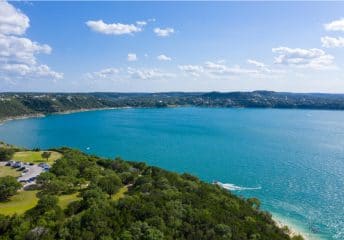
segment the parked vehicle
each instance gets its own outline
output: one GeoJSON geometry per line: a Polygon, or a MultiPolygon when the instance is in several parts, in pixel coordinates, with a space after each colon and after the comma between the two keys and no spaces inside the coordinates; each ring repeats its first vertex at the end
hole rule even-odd
{"type": "Polygon", "coordinates": [[[26,169],[26,167],[25,166],[21,166],[18,170],[18,171],[22,171],[26,169]]]}
{"type": "Polygon", "coordinates": [[[16,162],[11,166],[14,168],[20,168],[22,166],[21,162],[16,162]]]}
{"type": "Polygon", "coordinates": [[[40,163],[39,166],[45,170],[49,170],[50,169],[50,165],[45,163],[40,163]]]}
{"type": "Polygon", "coordinates": [[[32,177],[28,179],[29,182],[37,180],[36,179],[36,177],[32,177]]]}

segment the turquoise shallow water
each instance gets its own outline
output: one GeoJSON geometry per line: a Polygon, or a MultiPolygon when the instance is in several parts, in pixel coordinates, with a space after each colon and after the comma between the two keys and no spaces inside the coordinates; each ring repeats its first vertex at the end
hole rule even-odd
{"type": "Polygon", "coordinates": [[[310,226],[320,232],[315,236],[327,239],[344,239],[344,112],[338,111],[256,109],[167,108],[169,109],[125,109],[85,112],[66,115],[53,115],[48,117],[13,121],[0,125],[0,139],[10,143],[30,147],[46,148],[66,145],[103,156],[110,157],[121,156],[126,159],[142,161],[174,171],[192,173],[209,182],[215,180],[230,184],[229,187],[237,189],[236,194],[261,198],[264,208],[285,219],[306,232],[310,226]]]}

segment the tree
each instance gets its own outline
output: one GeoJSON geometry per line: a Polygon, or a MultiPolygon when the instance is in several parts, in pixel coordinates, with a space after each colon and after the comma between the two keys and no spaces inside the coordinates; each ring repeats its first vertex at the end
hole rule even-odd
{"type": "Polygon", "coordinates": [[[101,190],[109,194],[109,197],[111,197],[111,195],[117,192],[121,186],[122,185],[121,180],[116,173],[112,173],[102,177],[98,180],[98,184],[97,184],[101,190]]]}
{"type": "Polygon", "coordinates": [[[47,186],[50,182],[54,180],[56,177],[53,173],[49,172],[44,172],[42,173],[37,177],[36,182],[38,184],[43,185],[43,187],[47,186]]]}
{"type": "Polygon", "coordinates": [[[8,148],[0,148],[0,161],[7,161],[11,159],[15,151],[14,149],[8,148]]]}
{"type": "Polygon", "coordinates": [[[295,240],[304,240],[304,238],[300,235],[296,235],[298,236],[294,236],[290,239],[295,240]]]}
{"type": "Polygon", "coordinates": [[[255,198],[248,198],[247,201],[254,209],[258,209],[260,208],[260,204],[261,204],[259,199],[255,198]]]}
{"type": "Polygon", "coordinates": [[[60,210],[60,207],[56,204],[58,203],[58,199],[56,196],[47,194],[45,195],[43,195],[39,196],[40,199],[35,207],[26,212],[27,215],[32,217],[36,219],[45,213],[46,213],[53,210],[53,211],[60,210]]]}
{"type": "Polygon", "coordinates": [[[41,157],[46,159],[48,162],[49,157],[51,156],[51,152],[44,151],[41,155],[41,157]]]}
{"type": "Polygon", "coordinates": [[[219,224],[215,226],[215,231],[220,237],[221,235],[221,239],[231,239],[232,237],[232,232],[231,227],[230,227],[227,225],[223,224],[219,224]]]}
{"type": "Polygon", "coordinates": [[[130,232],[125,232],[126,235],[124,236],[128,239],[130,239],[130,237],[134,240],[142,240],[140,239],[147,240],[159,240],[164,239],[164,236],[162,232],[155,228],[150,226],[145,222],[137,221],[130,226],[129,231],[130,232]]]}
{"type": "Polygon", "coordinates": [[[5,177],[1,177],[0,180],[0,200],[6,200],[11,196],[15,195],[17,191],[21,188],[21,184],[15,178],[11,176],[7,176],[5,177]]]}
{"type": "Polygon", "coordinates": [[[80,203],[82,208],[85,209],[94,207],[98,205],[104,205],[107,199],[107,195],[100,189],[97,187],[91,187],[93,188],[89,188],[82,192],[81,191],[81,195],[82,199],[80,203]]]}
{"type": "Polygon", "coordinates": [[[73,190],[71,184],[58,178],[55,178],[45,185],[41,186],[43,187],[43,191],[46,195],[46,193],[59,195],[60,194],[64,193],[68,193],[72,191],[73,190]]]}
{"type": "MultiPolygon", "coordinates": [[[[45,240],[60,239],[100,239],[104,240],[117,239],[125,240],[198,239],[231,240],[238,239],[254,240],[263,239],[286,240],[301,240],[301,237],[290,238],[285,232],[274,224],[270,214],[259,210],[259,200],[254,198],[246,200],[238,197],[225,190],[204,182],[188,174],[180,175],[176,173],[172,173],[156,167],[150,167],[140,163],[128,162],[121,160],[111,161],[83,154],[79,151],[64,148],[59,151],[64,155],[52,167],[49,172],[44,172],[37,178],[36,182],[42,189],[36,194],[39,198],[38,204],[20,216],[6,217],[0,214],[0,239],[24,239],[28,240],[39,239],[45,240]],[[59,199],[58,194],[74,192],[79,189],[78,199],[73,199],[66,209],[62,210],[58,203],[59,199]],[[120,199],[116,201],[108,197],[117,192],[121,185],[131,183],[123,193],[120,199]],[[83,180],[88,182],[82,185],[83,180]]],[[[0,187],[8,185],[0,183],[0,187]]],[[[12,182],[17,184],[14,178],[12,182]]]]}

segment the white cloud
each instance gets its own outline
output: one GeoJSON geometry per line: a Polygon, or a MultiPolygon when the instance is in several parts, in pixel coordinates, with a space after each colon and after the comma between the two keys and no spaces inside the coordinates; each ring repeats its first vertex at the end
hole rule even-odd
{"type": "Polygon", "coordinates": [[[51,47],[45,44],[42,45],[36,42],[31,41],[30,39],[21,37],[4,35],[0,35],[0,61],[9,62],[18,62],[28,64],[36,64],[36,59],[35,54],[43,53],[46,54],[50,54],[52,50],[51,47]]]}
{"type": "Polygon", "coordinates": [[[324,25],[325,29],[325,30],[330,31],[344,31],[344,18],[337,20],[331,22],[324,25]]]}
{"type": "Polygon", "coordinates": [[[331,48],[340,47],[344,47],[344,38],[342,37],[338,37],[338,38],[326,36],[321,38],[322,46],[324,47],[331,48]]]}
{"type": "Polygon", "coordinates": [[[52,50],[50,46],[45,44],[40,44],[22,36],[26,31],[29,26],[29,18],[20,11],[5,1],[0,1],[0,72],[3,77],[7,75],[13,78],[18,78],[31,77],[29,78],[41,77],[57,79],[63,78],[63,74],[53,71],[46,65],[38,63],[36,56],[38,54],[50,54],[52,50]]]}
{"type": "Polygon", "coordinates": [[[247,62],[248,63],[255,66],[259,69],[266,72],[271,72],[271,70],[268,65],[267,65],[263,63],[252,59],[248,59],[247,62]]]}
{"type": "Polygon", "coordinates": [[[181,65],[180,64],[179,69],[185,73],[197,77],[203,76],[209,78],[227,78],[238,75],[257,75],[267,71],[263,71],[260,67],[256,68],[242,68],[242,67],[238,65],[232,66],[228,66],[224,64],[223,65],[223,61],[217,62],[208,61],[201,65],[181,65]]]}
{"type": "Polygon", "coordinates": [[[134,53],[129,53],[127,57],[127,60],[131,62],[133,61],[137,61],[138,59],[137,55],[134,53]]]}
{"type": "Polygon", "coordinates": [[[166,29],[159,28],[155,28],[154,31],[155,34],[160,37],[167,37],[174,33],[175,32],[173,28],[164,28],[166,29]]]}
{"type": "Polygon", "coordinates": [[[160,79],[164,79],[169,78],[174,76],[174,74],[168,73],[161,70],[155,68],[149,69],[145,68],[139,69],[135,68],[131,68],[129,67],[127,71],[131,78],[137,79],[147,80],[160,79]]]}
{"type": "Polygon", "coordinates": [[[208,70],[207,71],[207,72],[218,75],[224,74],[227,70],[227,66],[221,63],[216,63],[209,61],[205,63],[205,65],[204,69],[208,70]]]}
{"type": "Polygon", "coordinates": [[[197,77],[201,75],[203,72],[204,74],[204,68],[202,66],[196,65],[181,65],[180,64],[179,69],[182,71],[193,76],[197,77]]]}
{"type": "Polygon", "coordinates": [[[147,23],[146,21],[137,21],[136,24],[140,26],[144,26],[148,24],[147,23]]]}
{"type": "Polygon", "coordinates": [[[21,78],[25,77],[36,78],[45,78],[62,79],[63,77],[63,73],[60,73],[52,71],[49,66],[45,65],[35,65],[31,66],[24,64],[3,64],[5,65],[1,65],[1,70],[6,71],[6,72],[9,76],[13,75],[13,76],[21,78]]]}
{"type": "Polygon", "coordinates": [[[315,48],[309,49],[294,48],[282,47],[274,48],[273,47],[272,52],[279,55],[275,58],[275,63],[282,65],[299,67],[306,68],[311,68],[320,70],[321,69],[328,69],[334,67],[334,57],[320,49],[315,48]]]}
{"type": "Polygon", "coordinates": [[[128,67],[127,69],[123,69],[112,67],[108,68],[106,68],[101,70],[90,73],[85,74],[86,78],[93,80],[130,80],[132,79],[137,80],[135,79],[147,80],[162,79],[169,78],[174,76],[174,74],[165,72],[159,69],[155,68],[136,68],[128,67]]]}
{"type": "Polygon", "coordinates": [[[205,63],[205,68],[209,74],[220,76],[222,75],[225,76],[231,75],[257,73],[257,70],[253,69],[251,69],[241,68],[241,67],[237,65],[232,67],[227,66],[223,64],[211,62],[209,61],[205,63]]]}
{"type": "Polygon", "coordinates": [[[86,76],[91,79],[104,79],[111,78],[117,76],[120,72],[121,71],[117,68],[107,68],[91,73],[87,73],[86,76]]]}
{"type": "Polygon", "coordinates": [[[249,59],[246,61],[250,64],[254,65],[254,66],[262,68],[267,67],[267,65],[261,62],[255,60],[249,59]]]}
{"type": "Polygon", "coordinates": [[[6,34],[20,35],[24,34],[26,30],[29,26],[29,18],[19,10],[14,8],[12,5],[5,1],[0,1],[0,34],[6,34]]]}
{"type": "Polygon", "coordinates": [[[86,25],[94,31],[97,32],[104,34],[111,35],[116,35],[131,34],[142,31],[142,27],[144,22],[140,21],[141,22],[137,22],[137,25],[131,24],[113,23],[109,24],[105,23],[101,20],[95,21],[91,20],[86,22],[86,25]]]}
{"type": "Polygon", "coordinates": [[[167,56],[163,54],[162,54],[158,56],[157,55],[157,59],[160,61],[171,61],[172,59],[172,58],[167,56]]]}

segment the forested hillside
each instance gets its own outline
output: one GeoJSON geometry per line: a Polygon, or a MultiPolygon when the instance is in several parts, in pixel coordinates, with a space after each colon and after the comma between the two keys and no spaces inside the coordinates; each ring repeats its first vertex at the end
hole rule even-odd
{"type": "MultiPolygon", "coordinates": [[[[84,154],[78,151],[66,148],[54,149],[64,155],[62,159],[57,160],[49,172],[42,173],[37,180],[37,187],[39,200],[36,206],[21,215],[6,216],[0,214],[0,239],[119,239],[123,240],[192,239],[196,240],[209,239],[219,239],[248,240],[259,239],[274,240],[291,238],[283,230],[277,227],[268,213],[259,210],[259,201],[255,199],[242,199],[217,186],[203,182],[197,178],[188,174],[179,174],[167,171],[138,162],[128,162],[121,159],[109,160],[84,154]],[[61,199],[65,199],[67,195],[74,197],[66,204],[60,205],[61,199]]],[[[293,239],[301,239],[299,236],[293,239]]]]}
{"type": "Polygon", "coordinates": [[[219,107],[233,107],[237,108],[244,107],[267,108],[291,108],[314,109],[323,109],[344,110],[344,95],[340,94],[308,94],[282,93],[266,91],[256,91],[254,92],[239,92],[221,93],[217,92],[203,93],[185,93],[181,92],[159,93],[0,93],[0,120],[21,116],[47,114],[69,111],[98,108],[125,107],[163,107],[186,106],[219,107]]]}
{"type": "Polygon", "coordinates": [[[95,108],[101,108],[110,106],[110,104],[107,100],[98,99],[92,96],[80,96],[76,95],[70,96],[67,95],[61,96],[48,95],[44,94],[38,95],[34,95],[14,94],[16,95],[4,96],[2,97],[0,103],[0,118],[4,119],[4,118],[20,116],[26,115],[43,114],[47,114],[75,110],[95,108]]]}

